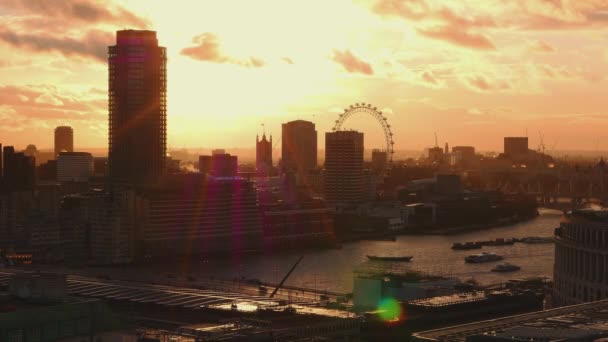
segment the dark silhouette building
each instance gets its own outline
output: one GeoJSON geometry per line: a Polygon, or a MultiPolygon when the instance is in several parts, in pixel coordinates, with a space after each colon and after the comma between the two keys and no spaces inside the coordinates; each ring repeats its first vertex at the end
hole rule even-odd
{"type": "Polygon", "coordinates": [[[117,32],[117,44],[109,47],[109,172],[111,181],[117,183],[155,183],[166,170],[166,49],[158,45],[156,32],[141,30],[123,30],[117,32]]]}
{"type": "Polygon", "coordinates": [[[199,156],[199,171],[204,174],[213,176],[218,177],[236,177],[238,168],[238,163],[237,156],[233,156],[227,153],[221,153],[215,152],[210,156],[199,156]]]}
{"type": "Polygon", "coordinates": [[[69,126],[57,126],[54,132],[54,159],[56,159],[58,155],[62,152],[74,152],[73,135],[73,129],[69,126]]]}
{"type": "Polygon", "coordinates": [[[326,201],[331,204],[351,204],[363,201],[364,191],[363,157],[364,151],[364,136],[361,132],[351,131],[326,132],[325,161],[324,190],[326,201]]]}
{"type": "Polygon", "coordinates": [[[272,135],[268,141],[264,133],[261,140],[256,136],[256,171],[258,175],[263,176],[267,176],[271,174],[273,166],[272,155],[272,135]]]}
{"type": "Polygon", "coordinates": [[[524,156],[528,154],[528,137],[504,137],[504,154],[510,157],[524,156]]]}
{"type": "Polygon", "coordinates": [[[17,153],[13,146],[5,146],[3,149],[3,183],[5,190],[11,191],[24,190],[31,190],[34,188],[36,179],[35,174],[35,158],[28,156],[21,152],[17,153]]]}
{"type": "Polygon", "coordinates": [[[304,178],[308,171],[317,168],[317,132],[315,129],[315,124],[311,122],[301,120],[297,120],[282,124],[282,158],[281,162],[283,171],[295,171],[300,178],[304,178]]]}
{"type": "Polygon", "coordinates": [[[381,150],[377,149],[373,149],[372,152],[371,168],[374,173],[379,174],[385,172],[388,166],[388,156],[386,151],[381,150]]]}

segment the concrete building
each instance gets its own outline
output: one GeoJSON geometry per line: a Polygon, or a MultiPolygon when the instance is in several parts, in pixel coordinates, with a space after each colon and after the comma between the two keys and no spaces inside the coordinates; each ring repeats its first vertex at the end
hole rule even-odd
{"type": "Polygon", "coordinates": [[[471,168],[475,163],[475,147],[471,146],[453,146],[452,149],[452,163],[450,164],[460,167],[471,168]]]}
{"type": "Polygon", "coordinates": [[[4,146],[2,155],[3,161],[3,178],[2,176],[4,190],[9,191],[14,191],[33,190],[36,183],[36,177],[35,158],[27,156],[21,152],[15,152],[14,146],[4,146]]]}
{"type": "Polygon", "coordinates": [[[357,203],[363,201],[365,188],[363,169],[364,137],[363,133],[351,131],[326,132],[325,161],[324,186],[325,198],[329,204],[340,204],[357,203]]]}
{"type": "Polygon", "coordinates": [[[61,152],[57,159],[57,179],[60,183],[73,182],[88,182],[93,175],[94,169],[94,163],[92,155],[86,152],[61,152]]]}
{"type": "Polygon", "coordinates": [[[524,156],[528,154],[528,137],[504,137],[504,154],[509,157],[517,157],[524,156]]]}
{"type": "Polygon", "coordinates": [[[216,177],[233,177],[237,176],[238,168],[238,161],[237,157],[224,152],[224,150],[214,150],[211,156],[199,156],[199,171],[204,174],[216,177]]]}
{"type": "Polygon", "coordinates": [[[258,176],[267,176],[271,175],[273,170],[272,147],[272,135],[267,141],[265,133],[264,133],[261,140],[256,135],[256,171],[258,176]]]}
{"type": "Polygon", "coordinates": [[[429,163],[434,164],[443,164],[444,160],[444,150],[440,147],[436,146],[428,149],[428,159],[429,163]]]}
{"type": "Polygon", "coordinates": [[[57,126],[54,132],[54,154],[53,159],[57,158],[58,155],[62,152],[73,152],[74,150],[73,135],[73,131],[72,127],[68,126],[57,126]]]}
{"type": "Polygon", "coordinates": [[[110,46],[108,59],[109,69],[109,169],[110,179],[115,183],[139,184],[144,183],[154,183],[165,173],[166,167],[166,49],[158,45],[156,32],[140,30],[117,30],[116,45],[110,46]]]}
{"type": "Polygon", "coordinates": [[[282,124],[282,155],[281,164],[283,170],[288,170],[295,171],[299,178],[304,178],[308,171],[317,167],[317,133],[314,123],[302,120],[296,120],[282,124]]]}
{"type": "Polygon", "coordinates": [[[240,178],[188,176],[171,183],[142,190],[137,196],[137,227],[136,239],[140,245],[138,249],[141,254],[162,257],[168,255],[194,255],[236,252],[259,247],[261,243],[262,232],[256,192],[251,182],[240,178]],[[184,191],[186,184],[189,190],[184,191]]]}
{"type": "Polygon", "coordinates": [[[373,149],[372,151],[371,166],[371,170],[372,172],[377,174],[381,174],[385,172],[388,166],[388,159],[387,152],[382,150],[377,149],[373,149]]]}
{"type": "Polygon", "coordinates": [[[555,232],[556,241],[555,246],[554,276],[553,297],[555,305],[569,305],[608,298],[608,246],[608,209],[581,209],[565,214],[561,221],[560,226],[555,232]]]}

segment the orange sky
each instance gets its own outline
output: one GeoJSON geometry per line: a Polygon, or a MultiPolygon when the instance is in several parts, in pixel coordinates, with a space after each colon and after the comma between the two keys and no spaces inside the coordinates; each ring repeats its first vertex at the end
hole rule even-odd
{"type": "MultiPolygon", "coordinates": [[[[53,127],[66,124],[74,126],[76,147],[104,147],[107,143],[107,46],[114,44],[114,30],[126,28],[157,29],[160,43],[168,48],[168,127],[169,147],[252,147],[261,124],[278,138],[281,123],[298,118],[316,122],[322,147],[324,132],[329,130],[341,109],[355,102],[368,102],[384,110],[393,128],[396,149],[421,149],[434,144],[433,132],[437,132],[441,144],[447,140],[452,145],[474,145],[481,149],[501,150],[503,136],[529,134],[533,148],[538,144],[539,130],[543,132],[548,149],[608,149],[607,82],[606,77],[608,57],[608,0],[461,0],[445,1],[423,0],[267,0],[199,0],[185,1],[148,0],[106,1],[80,0],[1,0],[0,11],[0,142],[21,148],[32,142],[40,148],[51,147],[53,127]]],[[[366,133],[366,148],[383,147],[380,126],[367,117],[355,118],[346,126],[366,133]]]]}

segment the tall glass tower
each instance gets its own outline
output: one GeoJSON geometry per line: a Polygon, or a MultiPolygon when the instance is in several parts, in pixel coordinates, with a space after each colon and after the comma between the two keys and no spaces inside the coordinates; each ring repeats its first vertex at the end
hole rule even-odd
{"type": "Polygon", "coordinates": [[[109,172],[111,181],[115,183],[138,184],[156,182],[166,169],[166,49],[158,45],[156,32],[144,30],[123,30],[117,32],[117,44],[109,47],[109,172]]]}

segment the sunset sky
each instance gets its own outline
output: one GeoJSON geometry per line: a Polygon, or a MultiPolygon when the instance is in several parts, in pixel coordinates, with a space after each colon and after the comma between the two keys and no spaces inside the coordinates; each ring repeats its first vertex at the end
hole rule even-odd
{"type": "MultiPolygon", "coordinates": [[[[168,49],[168,147],[253,147],[256,133],[262,133],[261,124],[278,139],[281,123],[299,118],[316,122],[320,147],[324,146],[323,132],[330,130],[341,109],[356,102],[367,102],[384,110],[393,129],[396,149],[420,149],[434,145],[433,132],[437,132],[441,145],[474,145],[483,150],[501,150],[503,136],[522,135],[527,131],[534,149],[542,130],[548,149],[608,149],[608,0],[363,0],[357,1],[335,0],[216,0],[125,0],[117,2],[85,0],[0,0],[0,143],[16,145],[19,149],[32,142],[40,148],[51,148],[53,127],[66,124],[74,127],[76,149],[107,146],[107,46],[114,44],[116,30],[128,28],[157,30],[160,43],[168,49]]],[[[381,128],[371,118],[358,117],[346,126],[365,132],[366,148],[382,147],[381,128]]]]}

